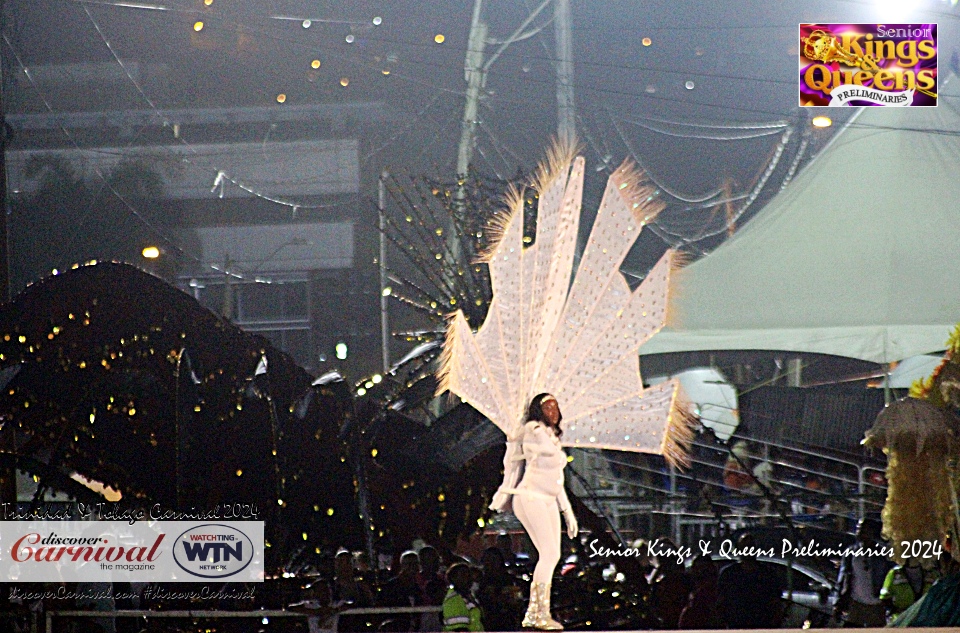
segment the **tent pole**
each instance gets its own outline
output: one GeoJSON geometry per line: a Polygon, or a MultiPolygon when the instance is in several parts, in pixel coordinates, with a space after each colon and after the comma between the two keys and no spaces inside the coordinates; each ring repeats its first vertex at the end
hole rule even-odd
{"type": "Polygon", "coordinates": [[[884,363],[884,402],[885,406],[889,405],[893,401],[893,397],[890,382],[890,372],[892,363],[884,363]]]}

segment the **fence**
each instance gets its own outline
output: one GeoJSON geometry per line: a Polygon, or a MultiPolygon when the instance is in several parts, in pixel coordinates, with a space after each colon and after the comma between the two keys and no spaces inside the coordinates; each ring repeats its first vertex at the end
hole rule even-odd
{"type": "MultiPolygon", "coordinates": [[[[127,618],[164,619],[168,618],[185,619],[211,619],[215,620],[244,618],[257,620],[266,625],[270,618],[288,618],[305,619],[314,615],[308,612],[277,610],[229,611],[219,610],[172,610],[168,611],[128,610],[95,611],[85,610],[64,610],[62,611],[48,611],[45,615],[45,633],[54,633],[54,621],[59,618],[89,618],[104,619],[127,618]]],[[[325,630],[337,632],[340,617],[349,615],[414,614],[441,613],[441,606],[426,606],[424,607],[379,607],[346,609],[333,614],[333,627],[325,630]]],[[[31,626],[31,633],[36,633],[36,620],[31,626]]]]}
{"type": "MultiPolygon", "coordinates": [[[[776,521],[779,517],[778,507],[760,494],[733,491],[724,485],[724,468],[729,452],[729,447],[697,441],[693,446],[691,467],[684,472],[664,467],[661,460],[645,456],[629,457],[608,454],[605,460],[579,452],[574,466],[592,483],[590,492],[594,509],[608,517],[617,529],[630,529],[630,519],[640,516],[668,515],[673,538],[679,542],[715,534],[719,530],[730,530],[767,520],[776,521]]],[[[869,514],[880,513],[887,489],[882,483],[883,468],[878,465],[829,455],[812,449],[749,439],[754,446],[752,458],[769,463],[774,474],[769,481],[779,506],[797,522],[819,523],[848,529],[853,522],[869,514]]]]}

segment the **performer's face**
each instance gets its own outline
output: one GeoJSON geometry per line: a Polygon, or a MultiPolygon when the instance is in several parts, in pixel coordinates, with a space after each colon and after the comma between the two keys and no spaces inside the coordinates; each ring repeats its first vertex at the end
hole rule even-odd
{"type": "Polygon", "coordinates": [[[541,403],[541,408],[546,422],[553,426],[557,426],[559,422],[560,412],[556,398],[550,397],[544,399],[541,403]]]}

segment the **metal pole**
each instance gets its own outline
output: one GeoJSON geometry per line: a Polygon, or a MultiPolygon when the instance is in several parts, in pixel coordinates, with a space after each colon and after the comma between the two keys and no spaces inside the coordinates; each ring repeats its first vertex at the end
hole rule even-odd
{"type": "Polygon", "coordinates": [[[865,515],[865,501],[864,497],[865,493],[865,480],[864,475],[865,467],[859,466],[857,467],[858,475],[858,520],[863,519],[865,515]]]}
{"type": "MultiPolygon", "coordinates": [[[[8,215],[9,209],[6,166],[6,141],[7,131],[2,89],[3,85],[3,79],[2,56],[0,56],[0,202],[2,206],[0,210],[0,303],[6,303],[10,300],[8,215]]],[[[8,445],[5,449],[13,455],[12,463],[0,469],[0,501],[17,505],[17,450],[16,425],[10,424],[8,445]]],[[[2,22],[4,10],[4,1],[0,0],[0,22],[2,22]]]]}
{"type": "MultiPolygon", "coordinates": [[[[8,215],[10,208],[8,198],[6,163],[6,144],[7,130],[3,94],[3,75],[2,56],[0,56],[0,201],[2,201],[2,209],[0,209],[0,303],[7,303],[10,299],[9,239],[8,215]]],[[[5,1],[0,0],[0,25],[4,22],[5,1]]]]}
{"type": "Polygon", "coordinates": [[[681,543],[680,525],[676,500],[677,494],[677,468],[671,464],[669,474],[670,496],[670,506],[672,530],[674,542],[679,546],[681,543]]]}
{"type": "Polygon", "coordinates": [[[574,73],[572,47],[571,16],[569,0],[555,0],[554,14],[557,65],[556,72],[557,76],[556,85],[558,121],[558,138],[562,140],[572,140],[575,136],[574,73]]]}
{"type": "Polygon", "coordinates": [[[479,96],[485,82],[486,71],[483,67],[483,56],[486,43],[487,25],[481,21],[482,0],[475,0],[468,43],[468,48],[465,60],[465,78],[467,82],[466,100],[461,127],[461,138],[458,150],[457,171],[458,178],[466,176],[475,144],[475,134],[477,121],[479,96]]]}
{"type": "Polygon", "coordinates": [[[884,402],[885,406],[890,405],[894,399],[890,384],[890,372],[892,363],[884,363],[884,402]]]}
{"type": "Polygon", "coordinates": [[[386,219],[385,215],[386,209],[386,180],[389,175],[385,169],[380,176],[378,187],[379,233],[379,256],[378,260],[380,277],[380,300],[381,322],[382,360],[383,370],[385,374],[389,371],[389,341],[387,285],[386,258],[386,219]]]}
{"type": "Polygon", "coordinates": [[[223,306],[222,313],[225,319],[232,320],[233,306],[233,284],[232,275],[230,271],[231,263],[229,252],[225,253],[224,273],[225,277],[224,281],[223,306]]]}
{"type": "Polygon", "coordinates": [[[788,386],[798,388],[802,386],[802,358],[792,358],[787,361],[787,382],[788,386]]]}

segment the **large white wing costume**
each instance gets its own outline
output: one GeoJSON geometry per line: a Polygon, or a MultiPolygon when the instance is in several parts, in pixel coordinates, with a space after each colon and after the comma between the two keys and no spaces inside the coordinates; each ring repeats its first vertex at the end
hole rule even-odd
{"type": "Polygon", "coordinates": [[[692,434],[690,419],[676,380],[643,389],[637,349],[663,326],[667,315],[669,278],[678,256],[672,251],[665,254],[633,293],[618,269],[643,228],[663,207],[637,171],[627,162],[610,176],[596,219],[572,283],[571,279],[580,215],[585,161],[560,145],[551,151],[535,182],[539,197],[535,244],[523,247],[523,192],[508,193],[507,210],[497,228],[502,232],[483,258],[489,265],[493,297],[484,323],[475,334],[460,311],[451,317],[442,354],[438,393],[450,390],[502,429],[508,438],[506,462],[507,480],[529,402],[537,393],[548,392],[557,397],[563,413],[563,445],[663,454],[671,463],[683,463],[692,434]]]}

